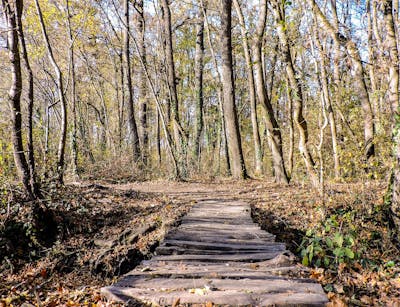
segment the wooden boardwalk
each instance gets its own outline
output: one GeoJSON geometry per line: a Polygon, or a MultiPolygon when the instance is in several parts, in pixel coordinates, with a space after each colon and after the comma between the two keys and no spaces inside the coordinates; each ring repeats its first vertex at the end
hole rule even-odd
{"type": "Polygon", "coordinates": [[[299,266],[293,264],[293,257],[286,249],[284,244],[275,242],[274,236],[262,230],[251,219],[249,205],[244,202],[220,200],[204,200],[198,202],[184,218],[181,225],[167,235],[165,240],[156,250],[156,255],[150,260],[146,261],[123,277],[114,285],[102,288],[101,293],[111,300],[130,302],[135,306],[147,303],[156,306],[183,306],[187,305],[208,306],[218,305],[237,306],[324,306],[328,301],[322,287],[310,279],[290,277],[292,273],[299,270],[299,266]]]}

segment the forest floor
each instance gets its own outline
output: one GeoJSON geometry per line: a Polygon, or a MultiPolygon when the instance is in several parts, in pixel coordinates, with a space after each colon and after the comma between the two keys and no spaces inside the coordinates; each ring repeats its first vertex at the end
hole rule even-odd
{"type": "Polygon", "coordinates": [[[112,306],[102,299],[99,292],[100,287],[110,284],[123,274],[134,268],[141,260],[151,257],[153,251],[168,230],[178,224],[180,219],[198,199],[214,197],[244,200],[251,204],[253,218],[266,230],[276,235],[278,241],[285,242],[302,264],[310,266],[309,275],[322,284],[333,306],[400,306],[400,252],[392,242],[383,199],[386,184],[377,182],[327,184],[325,201],[306,185],[293,184],[285,187],[266,180],[251,180],[240,182],[215,180],[180,183],[164,181],[139,182],[123,184],[113,184],[105,182],[70,184],[62,189],[49,188],[45,194],[45,199],[38,207],[19,199],[16,193],[4,193],[0,210],[0,306],[106,306],[112,306]]]}

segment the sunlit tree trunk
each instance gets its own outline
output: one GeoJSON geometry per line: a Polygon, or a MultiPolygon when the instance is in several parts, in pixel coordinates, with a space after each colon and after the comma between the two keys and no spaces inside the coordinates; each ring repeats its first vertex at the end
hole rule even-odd
{"type": "Polygon", "coordinates": [[[40,191],[39,186],[37,181],[35,159],[34,149],[33,132],[33,118],[34,96],[34,85],[33,72],[29,60],[22,23],[23,1],[20,1],[20,6],[18,3],[16,13],[17,13],[16,17],[18,32],[19,39],[21,47],[21,53],[26,72],[27,72],[28,96],[27,95],[28,105],[28,129],[27,140],[28,156],[28,160],[27,160],[30,173],[30,183],[33,193],[35,197],[40,197],[40,191]]]}
{"type": "MultiPolygon", "coordinates": [[[[141,146],[142,161],[146,166],[148,159],[149,152],[148,123],[148,112],[147,89],[147,82],[145,74],[142,67],[140,67],[138,73],[138,83],[139,81],[138,92],[139,123],[138,127],[139,139],[141,146]]],[[[147,65],[146,53],[145,38],[145,22],[143,0],[137,0],[134,5],[137,13],[136,16],[136,26],[139,37],[137,41],[141,59],[144,64],[147,65]]]]}
{"type": "Polygon", "coordinates": [[[46,46],[47,51],[49,60],[51,63],[55,72],[56,76],[57,89],[61,107],[61,135],[58,148],[57,175],[57,179],[60,184],[63,184],[64,180],[65,149],[66,144],[67,130],[67,104],[64,92],[64,88],[63,77],[61,70],[54,57],[53,50],[48,37],[42,13],[38,0],[35,0],[35,3],[40,24],[44,41],[46,46]]]}
{"type": "Polygon", "coordinates": [[[394,166],[393,175],[392,192],[391,205],[392,217],[398,231],[400,232],[400,120],[399,87],[399,56],[395,31],[393,13],[393,1],[389,0],[384,1],[384,14],[386,30],[387,34],[386,39],[388,45],[389,57],[389,79],[388,98],[393,114],[393,130],[394,152],[394,166]]]}
{"type": "Polygon", "coordinates": [[[259,132],[257,115],[256,98],[254,77],[253,68],[253,64],[251,58],[248,35],[246,28],[245,23],[244,17],[240,6],[238,0],[234,0],[234,4],[237,14],[239,18],[239,22],[241,27],[242,41],[247,70],[248,85],[249,95],[249,101],[251,113],[252,132],[253,136],[254,148],[254,164],[255,174],[260,175],[262,172],[262,153],[260,136],[259,132]]]}
{"type": "Polygon", "coordinates": [[[195,112],[196,120],[194,129],[193,146],[192,154],[193,156],[193,160],[199,165],[200,147],[201,149],[200,139],[203,129],[203,107],[204,101],[203,84],[204,62],[204,17],[203,13],[199,11],[197,15],[196,36],[195,66],[195,93],[196,107],[195,112]]]}
{"type": "Polygon", "coordinates": [[[79,176],[78,171],[78,157],[77,134],[77,110],[76,106],[77,102],[76,85],[75,57],[75,53],[74,46],[75,44],[72,30],[71,19],[70,5],[69,0],[66,0],[67,15],[67,19],[69,42],[70,46],[69,47],[69,57],[71,68],[71,92],[72,114],[72,131],[71,135],[72,159],[72,171],[73,175],[77,177],[79,176]]]}
{"type": "Polygon", "coordinates": [[[179,166],[181,175],[185,176],[186,170],[186,166],[184,161],[185,157],[185,152],[186,142],[184,139],[185,136],[182,128],[180,124],[178,95],[176,83],[176,75],[173,48],[171,14],[169,4],[169,0],[163,0],[161,1],[163,16],[165,43],[165,50],[167,69],[167,77],[171,106],[171,125],[173,129],[174,142],[176,149],[178,161],[178,166],[179,166]]]}
{"type": "Polygon", "coordinates": [[[130,27],[129,0],[124,0],[124,20],[125,24],[124,33],[124,44],[125,76],[127,96],[128,112],[129,138],[132,144],[132,151],[134,163],[140,160],[140,148],[139,139],[135,117],[134,104],[133,92],[131,71],[130,48],[130,27]]]}
{"type": "Polygon", "coordinates": [[[257,97],[262,107],[266,125],[272,157],[272,161],[274,172],[275,180],[280,183],[289,183],[289,179],[286,172],[283,155],[281,130],[276,119],[272,105],[267,93],[262,65],[262,42],[263,40],[265,27],[267,10],[267,1],[263,1],[261,7],[260,14],[257,25],[255,39],[254,37],[253,56],[253,62],[255,73],[255,81],[257,93],[257,97]]]}
{"type": "Polygon", "coordinates": [[[308,175],[312,184],[315,188],[319,188],[319,180],[318,175],[314,167],[314,162],[309,148],[308,139],[308,130],[307,123],[303,115],[304,100],[301,86],[296,76],[296,74],[292,59],[291,51],[286,32],[285,22],[286,23],[284,4],[278,1],[273,1],[273,9],[276,21],[278,33],[281,45],[282,55],[286,70],[293,99],[293,116],[299,135],[299,150],[305,163],[308,175]]]}
{"type": "Polygon", "coordinates": [[[323,114],[325,119],[327,117],[329,123],[331,134],[331,139],[333,155],[334,165],[334,170],[335,178],[339,180],[340,174],[340,164],[338,148],[337,133],[336,121],[332,104],[332,96],[329,89],[329,83],[327,70],[328,64],[325,51],[322,45],[318,36],[317,29],[314,29],[314,39],[316,46],[320,52],[320,76],[321,88],[324,99],[323,105],[326,109],[323,114]]]}
{"type": "Polygon", "coordinates": [[[364,77],[364,70],[361,59],[360,53],[356,45],[352,39],[340,34],[339,29],[332,25],[314,0],[308,0],[319,22],[319,25],[330,35],[337,45],[341,45],[345,46],[350,57],[354,72],[354,85],[358,94],[362,106],[364,117],[364,148],[365,152],[364,156],[366,160],[375,154],[374,137],[375,133],[374,118],[367,86],[364,77]]]}
{"type": "MultiPolygon", "coordinates": [[[[220,111],[221,120],[220,131],[220,140],[219,145],[223,144],[223,153],[226,161],[227,171],[228,176],[232,175],[231,174],[231,169],[227,139],[226,124],[223,105],[222,80],[221,75],[219,70],[214,48],[211,37],[211,32],[206,9],[204,0],[200,0],[204,18],[205,24],[205,28],[207,35],[207,39],[214,67],[217,74],[219,83],[218,84],[218,90],[217,94],[219,107],[220,111]]],[[[218,150],[218,169],[220,169],[220,160],[221,150],[218,150]]]]}
{"type": "Polygon", "coordinates": [[[10,114],[12,127],[11,132],[15,165],[18,171],[21,180],[25,189],[26,194],[31,198],[35,198],[30,180],[30,173],[24,150],[22,134],[21,96],[22,88],[22,80],[20,54],[20,50],[18,38],[17,17],[17,11],[22,13],[22,1],[18,0],[14,1],[2,0],[3,10],[8,31],[7,32],[7,38],[9,59],[11,64],[11,86],[8,95],[8,102],[10,109],[10,114]]]}
{"type": "Polygon", "coordinates": [[[227,137],[230,162],[232,169],[232,176],[238,179],[243,179],[247,177],[242,150],[240,134],[236,107],[235,100],[235,88],[233,74],[232,47],[231,29],[232,23],[231,24],[232,0],[221,0],[222,5],[221,20],[221,29],[220,33],[221,45],[222,71],[223,101],[225,116],[227,137]]]}

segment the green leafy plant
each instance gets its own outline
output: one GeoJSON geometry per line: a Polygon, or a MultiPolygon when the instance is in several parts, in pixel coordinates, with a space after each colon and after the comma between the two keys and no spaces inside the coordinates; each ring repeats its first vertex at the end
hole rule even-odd
{"type": "MultiPolygon", "coordinates": [[[[314,229],[309,229],[306,233],[299,248],[299,251],[302,258],[302,263],[307,266],[312,265],[319,267],[331,268],[336,266],[340,263],[349,262],[356,258],[356,254],[353,249],[355,245],[355,241],[354,236],[350,233],[343,233],[341,225],[337,220],[337,215],[333,215],[328,218],[318,227],[314,229]]],[[[352,213],[346,213],[340,218],[351,221],[352,217],[352,213]]],[[[352,226],[347,228],[351,230],[352,226]]]]}

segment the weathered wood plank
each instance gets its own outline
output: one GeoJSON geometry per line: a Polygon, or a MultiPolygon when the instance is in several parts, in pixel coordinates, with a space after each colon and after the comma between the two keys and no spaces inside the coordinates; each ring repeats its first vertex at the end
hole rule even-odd
{"type": "Polygon", "coordinates": [[[129,287],[133,288],[161,290],[165,291],[188,290],[195,288],[204,289],[205,292],[233,290],[240,291],[244,291],[251,289],[253,293],[304,293],[320,293],[320,285],[316,283],[307,283],[286,279],[239,279],[235,280],[229,279],[202,279],[187,279],[183,278],[179,279],[173,279],[140,277],[136,278],[125,279],[116,284],[117,287],[129,287]]]}
{"type": "Polygon", "coordinates": [[[167,247],[165,246],[161,246],[156,249],[155,254],[158,255],[183,255],[187,254],[198,255],[206,254],[211,255],[234,255],[246,253],[247,254],[262,253],[267,251],[280,252],[286,250],[279,246],[272,247],[272,246],[267,249],[258,249],[226,250],[219,250],[215,249],[195,248],[196,247],[188,248],[183,248],[175,246],[171,246],[167,247]]]}
{"type": "Polygon", "coordinates": [[[218,291],[211,291],[204,294],[200,291],[193,293],[186,291],[175,291],[171,292],[155,291],[147,289],[107,287],[102,291],[117,300],[123,297],[134,297],[146,303],[156,304],[162,306],[171,306],[178,301],[181,304],[203,304],[210,303],[218,305],[231,306],[275,306],[279,305],[286,306],[323,306],[328,302],[325,295],[318,293],[271,293],[260,295],[260,294],[234,290],[218,291]]]}
{"type": "Polygon", "coordinates": [[[199,255],[189,255],[191,254],[183,255],[156,256],[149,261],[192,261],[190,260],[209,262],[207,261],[216,262],[221,262],[238,261],[243,262],[245,261],[250,262],[266,260],[271,259],[281,253],[272,251],[270,252],[256,253],[252,254],[240,253],[233,255],[228,254],[214,255],[209,255],[205,254],[199,255]]]}
{"type": "MultiPolygon", "coordinates": [[[[303,270],[301,268],[293,266],[287,267],[268,268],[257,270],[248,270],[235,268],[225,267],[212,269],[212,268],[205,270],[181,269],[175,269],[170,267],[170,269],[157,269],[145,272],[138,271],[133,275],[127,275],[125,278],[132,276],[136,277],[141,276],[145,276],[155,278],[172,278],[170,279],[187,278],[193,279],[200,278],[220,278],[243,279],[270,280],[274,280],[290,274],[297,274],[303,270]]],[[[298,279],[298,282],[310,282],[310,280],[302,278],[303,279],[298,279]]],[[[215,267],[217,265],[211,265],[215,267]]],[[[283,278],[287,279],[287,277],[283,277],[283,278]]]]}
{"type": "Polygon", "coordinates": [[[194,241],[188,240],[190,241],[176,240],[168,240],[168,239],[163,242],[161,246],[177,246],[187,248],[191,248],[195,247],[208,249],[208,250],[212,249],[221,250],[239,250],[243,249],[247,250],[254,249],[258,250],[261,249],[268,249],[272,247],[278,246],[282,248],[286,248],[284,243],[270,242],[264,242],[260,244],[245,244],[245,242],[248,243],[248,241],[243,242],[242,244],[234,243],[213,243],[194,241]]]}

